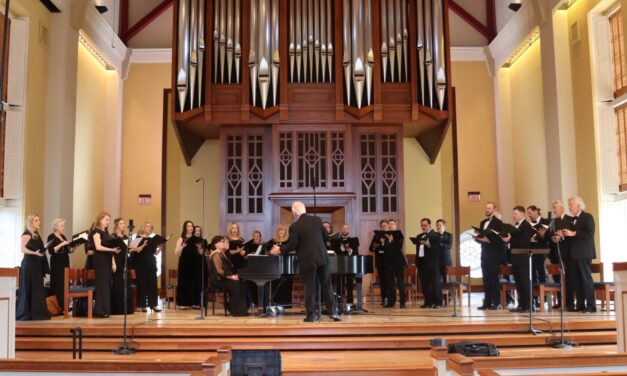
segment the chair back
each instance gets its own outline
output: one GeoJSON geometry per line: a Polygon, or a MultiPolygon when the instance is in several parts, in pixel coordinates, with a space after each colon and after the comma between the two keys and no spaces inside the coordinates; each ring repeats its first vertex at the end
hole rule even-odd
{"type": "Polygon", "coordinates": [[[547,266],[547,268],[548,274],[553,275],[560,275],[560,265],[558,264],[549,263],[547,266]]]}
{"type": "Polygon", "coordinates": [[[466,277],[469,283],[470,279],[470,267],[468,266],[448,266],[446,270],[447,278],[449,281],[451,277],[455,277],[455,282],[463,282],[463,278],[466,277]]]}
{"type": "Polygon", "coordinates": [[[404,275],[405,283],[416,283],[417,281],[417,269],[416,265],[411,264],[413,265],[409,265],[405,266],[404,271],[404,275]]]}
{"type": "Polygon", "coordinates": [[[501,265],[499,269],[499,273],[501,277],[506,276],[512,275],[513,273],[513,269],[511,265],[501,265]]]}
{"type": "Polygon", "coordinates": [[[604,264],[601,262],[597,263],[592,263],[591,266],[591,274],[599,274],[599,282],[604,282],[604,264]]]}
{"type": "Polygon", "coordinates": [[[176,282],[178,279],[178,269],[168,269],[168,285],[173,286],[174,284],[172,281],[176,282]]]}

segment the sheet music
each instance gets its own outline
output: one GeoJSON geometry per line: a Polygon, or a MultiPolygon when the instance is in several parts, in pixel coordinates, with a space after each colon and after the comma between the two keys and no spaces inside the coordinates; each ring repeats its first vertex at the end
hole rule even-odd
{"type": "Polygon", "coordinates": [[[140,237],[135,237],[131,242],[129,246],[129,248],[137,248],[142,240],[144,238],[140,237]]]}
{"type": "Polygon", "coordinates": [[[254,254],[255,255],[260,255],[263,247],[262,246],[261,244],[260,244],[254,254]]]}

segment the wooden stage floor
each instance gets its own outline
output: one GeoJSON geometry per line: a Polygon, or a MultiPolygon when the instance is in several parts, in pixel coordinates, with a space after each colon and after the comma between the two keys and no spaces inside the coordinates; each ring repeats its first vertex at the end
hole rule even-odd
{"type": "MultiPolygon", "coordinates": [[[[17,358],[32,359],[68,360],[72,357],[70,328],[81,327],[84,335],[84,359],[117,361],[121,359],[190,362],[201,362],[223,345],[236,349],[276,349],[281,351],[284,374],[332,374],[362,371],[372,374],[394,369],[400,374],[410,374],[414,371],[431,367],[429,339],[436,337],[445,338],[448,343],[466,340],[495,343],[504,355],[560,354],[565,351],[552,349],[550,343],[556,340],[559,329],[559,311],[534,314],[533,326],[545,332],[537,336],[522,332],[528,327],[528,317],[523,314],[514,314],[507,311],[482,311],[468,307],[465,299],[466,306],[458,307],[458,317],[452,317],[452,307],[436,310],[416,307],[385,309],[378,305],[365,305],[368,313],[342,316],[342,322],[336,323],[325,317],[318,323],[304,323],[300,307],[277,317],[225,317],[222,308],[216,305],[216,315],[198,321],[199,311],[166,309],[160,313],[134,313],[128,317],[128,331],[132,344],[139,351],[134,356],[122,357],[112,354],[111,350],[121,344],[123,318],[119,315],[104,319],[70,318],[56,317],[49,321],[17,322],[16,337],[17,358]]],[[[565,338],[579,345],[566,353],[607,354],[616,352],[615,314],[600,312],[595,314],[565,313],[565,338]]]]}

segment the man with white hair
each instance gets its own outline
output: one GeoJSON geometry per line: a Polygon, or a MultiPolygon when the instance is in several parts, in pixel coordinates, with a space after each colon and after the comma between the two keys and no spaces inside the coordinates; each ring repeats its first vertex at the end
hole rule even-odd
{"type": "Polygon", "coordinates": [[[299,265],[299,272],[304,276],[304,283],[305,303],[307,314],[304,322],[314,322],[319,320],[319,307],[316,293],[318,284],[321,284],[321,292],[324,298],[329,316],[333,321],[340,321],[337,311],[331,283],[331,275],[327,250],[325,243],[328,234],[319,217],[307,215],[305,205],[299,201],[292,203],[292,215],[295,220],[289,229],[289,240],[280,246],[275,245],[270,252],[273,255],[277,255],[295,250],[299,265]]]}
{"type": "Polygon", "coordinates": [[[563,230],[563,234],[568,240],[570,255],[574,265],[573,278],[575,282],[576,304],[576,309],[586,313],[596,312],[596,304],[594,292],[594,282],[591,273],[591,265],[596,253],[594,238],[595,232],[595,221],[592,215],[584,211],[585,207],[584,201],[579,197],[572,197],[568,199],[568,207],[570,212],[573,217],[573,224],[572,229],[563,230]]]}

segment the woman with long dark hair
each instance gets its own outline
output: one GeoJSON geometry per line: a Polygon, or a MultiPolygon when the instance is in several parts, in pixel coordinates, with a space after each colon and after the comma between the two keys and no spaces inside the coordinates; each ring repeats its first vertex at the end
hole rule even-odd
{"type": "Polygon", "coordinates": [[[111,312],[112,263],[113,255],[120,252],[120,248],[109,247],[110,237],[108,231],[108,227],[111,217],[109,213],[105,212],[101,212],[97,217],[91,228],[89,237],[90,243],[90,249],[94,251],[93,257],[93,261],[95,276],[95,294],[94,317],[99,318],[108,318],[111,312]]]}
{"type": "Polygon", "coordinates": [[[21,237],[21,250],[24,254],[21,264],[19,278],[19,294],[17,304],[16,320],[46,320],[50,319],[50,315],[47,309],[46,300],[46,292],[43,284],[44,274],[43,258],[45,257],[45,246],[39,234],[40,224],[40,218],[36,215],[29,215],[26,219],[26,228],[21,237]]]}
{"type": "Polygon", "coordinates": [[[228,291],[229,303],[227,308],[233,316],[247,316],[250,305],[250,298],[248,288],[244,282],[240,280],[227,254],[229,247],[228,240],[222,236],[214,236],[209,246],[211,253],[209,257],[210,282],[212,286],[224,288],[228,291]]]}
{"type": "Polygon", "coordinates": [[[181,236],[177,241],[175,249],[175,254],[178,258],[178,281],[176,289],[176,304],[184,309],[191,307],[196,307],[200,305],[201,278],[198,272],[200,269],[198,266],[202,259],[202,249],[199,243],[200,239],[194,236],[194,225],[192,221],[187,220],[183,224],[181,236]]]}
{"type": "Polygon", "coordinates": [[[135,262],[135,266],[137,281],[137,302],[138,308],[143,312],[147,312],[147,306],[154,312],[162,312],[158,307],[157,280],[157,260],[155,256],[161,252],[162,245],[155,244],[148,241],[149,237],[153,232],[153,225],[149,222],[144,222],[138,233],[139,236],[144,238],[143,245],[136,250],[135,262]]]}
{"type": "Polygon", "coordinates": [[[58,218],[53,221],[52,226],[53,232],[48,236],[47,241],[48,246],[47,249],[50,255],[50,289],[55,296],[60,307],[64,307],[64,292],[65,288],[64,283],[64,269],[70,266],[70,261],[69,254],[73,252],[74,249],[70,247],[70,243],[67,239],[64,233],[65,225],[65,220],[61,218],[58,218]]]}

